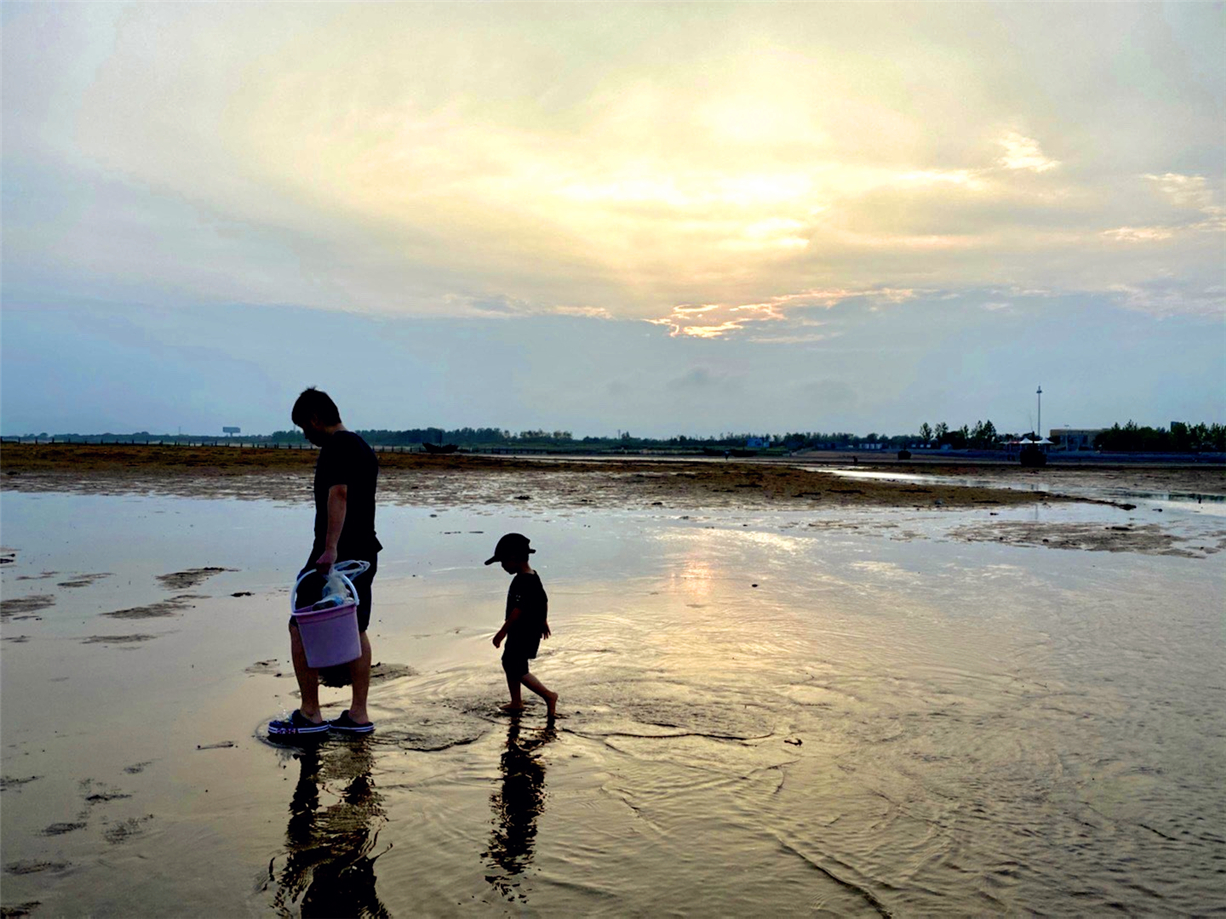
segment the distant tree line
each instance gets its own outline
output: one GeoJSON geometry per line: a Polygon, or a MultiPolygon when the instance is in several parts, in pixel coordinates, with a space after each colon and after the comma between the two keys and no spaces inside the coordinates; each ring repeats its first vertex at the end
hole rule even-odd
{"type": "Polygon", "coordinates": [[[952,429],[944,422],[940,422],[934,427],[925,422],[919,427],[918,441],[923,446],[948,447],[952,449],[994,449],[1002,440],[1015,439],[1016,435],[998,433],[991,420],[977,421],[972,428],[965,425],[957,429],[952,429]]]}
{"type": "MultiPolygon", "coordinates": [[[[1037,431],[1020,434],[998,432],[990,419],[952,429],[945,421],[932,425],[925,421],[915,434],[888,435],[875,432],[859,435],[846,432],[788,432],[784,434],[731,432],[708,436],[678,435],[668,438],[641,437],[619,429],[614,436],[574,437],[571,431],[532,429],[516,432],[490,427],[387,429],[370,429],[358,431],[370,443],[381,446],[416,447],[422,444],[451,444],[470,449],[530,449],[612,452],[643,449],[684,452],[740,449],[748,446],[776,453],[808,450],[937,448],[991,450],[1023,436],[1037,438],[1037,431]]],[[[1105,452],[1141,452],[1166,453],[1226,452],[1226,425],[1173,423],[1169,429],[1140,426],[1131,421],[1100,432],[1095,438],[1094,447],[1105,452]]],[[[79,435],[38,433],[9,439],[87,443],[226,443],[306,445],[302,432],[296,428],[265,435],[248,434],[237,436],[155,434],[145,431],[128,434],[79,435]]]]}
{"type": "Polygon", "coordinates": [[[1217,452],[1226,452],[1226,424],[1192,424],[1173,422],[1169,429],[1139,426],[1131,420],[1122,426],[1118,423],[1096,435],[1094,442],[1095,447],[1105,452],[1138,452],[1161,453],[1217,452]]]}

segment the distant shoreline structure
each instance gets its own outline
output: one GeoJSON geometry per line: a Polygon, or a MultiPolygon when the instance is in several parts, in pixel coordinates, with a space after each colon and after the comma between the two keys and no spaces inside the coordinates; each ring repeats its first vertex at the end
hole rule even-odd
{"type": "MultiPolygon", "coordinates": [[[[778,450],[716,449],[698,446],[683,448],[673,446],[595,449],[578,446],[568,449],[533,446],[462,447],[421,443],[403,446],[373,443],[372,447],[380,454],[416,454],[424,456],[521,457],[586,460],[619,459],[698,460],[712,462],[783,462],[822,465],[856,464],[897,467],[967,465],[974,466],[1019,465],[1018,450],[949,449],[919,448],[897,452],[852,447],[824,449],[778,450]]],[[[0,449],[4,445],[59,447],[182,448],[280,452],[312,452],[318,449],[309,443],[281,443],[255,438],[189,438],[185,435],[162,438],[135,436],[96,435],[86,439],[59,437],[45,439],[0,437],[0,449]]],[[[1226,452],[1202,451],[1193,453],[1076,451],[1047,453],[1046,465],[1060,467],[1163,466],[1226,467],[1226,452]]]]}

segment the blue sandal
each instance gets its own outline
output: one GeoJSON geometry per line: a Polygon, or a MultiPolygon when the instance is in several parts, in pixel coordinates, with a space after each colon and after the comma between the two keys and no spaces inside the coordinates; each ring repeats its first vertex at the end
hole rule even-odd
{"type": "Polygon", "coordinates": [[[326,720],[319,723],[312,722],[303,715],[300,710],[295,710],[288,719],[269,721],[268,730],[270,736],[299,736],[325,734],[330,730],[330,723],[326,720]]]}
{"type": "Polygon", "coordinates": [[[328,722],[332,729],[343,733],[354,734],[372,733],[375,728],[374,722],[370,722],[363,724],[359,724],[352,720],[348,710],[344,710],[339,717],[328,722]]]}

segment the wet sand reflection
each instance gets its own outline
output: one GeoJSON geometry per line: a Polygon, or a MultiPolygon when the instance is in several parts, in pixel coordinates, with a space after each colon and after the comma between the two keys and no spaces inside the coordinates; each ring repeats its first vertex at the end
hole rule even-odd
{"type": "Polygon", "coordinates": [[[500,789],[491,796],[491,805],[494,814],[492,831],[488,849],[483,855],[493,873],[486,875],[486,881],[508,899],[526,901],[527,897],[519,888],[518,877],[532,864],[537,830],[537,820],[544,808],[545,794],[545,767],[538,754],[539,749],[557,737],[554,726],[532,730],[522,730],[519,716],[513,716],[509,725],[505,751],[501,757],[499,769],[503,777],[500,789]]]}
{"type": "Polygon", "coordinates": [[[301,917],[390,917],[376,892],[375,862],[383,852],[372,855],[386,818],[382,796],[376,792],[371,776],[373,757],[369,737],[340,744],[305,748],[294,754],[300,765],[300,776],[291,800],[286,834],[287,856],[279,872],[273,871],[277,890],[273,903],[280,916],[293,915],[295,905],[301,917]],[[325,806],[321,803],[326,796],[337,796],[337,802],[325,806]]]}

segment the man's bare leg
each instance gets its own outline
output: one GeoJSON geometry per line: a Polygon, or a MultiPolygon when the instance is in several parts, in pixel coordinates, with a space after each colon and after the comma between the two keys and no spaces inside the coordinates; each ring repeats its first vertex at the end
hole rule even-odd
{"type": "Polygon", "coordinates": [[[547,703],[547,713],[550,720],[557,716],[556,707],[558,699],[558,694],[549,690],[539,679],[529,672],[521,678],[521,682],[535,693],[543,698],[547,703]]]}
{"type": "Polygon", "coordinates": [[[304,717],[317,724],[322,722],[318,690],[319,685],[318,671],[308,665],[299,630],[296,624],[291,624],[289,629],[291,638],[291,657],[300,692],[300,702],[299,709],[304,717]]]}
{"type": "Polygon", "coordinates": [[[362,631],[360,638],[362,652],[359,658],[351,662],[352,692],[352,698],[349,714],[350,718],[357,724],[367,724],[370,720],[367,713],[367,699],[370,682],[372,653],[370,643],[366,633],[362,631]]]}

